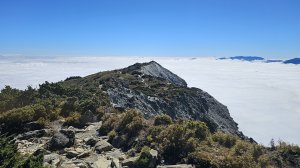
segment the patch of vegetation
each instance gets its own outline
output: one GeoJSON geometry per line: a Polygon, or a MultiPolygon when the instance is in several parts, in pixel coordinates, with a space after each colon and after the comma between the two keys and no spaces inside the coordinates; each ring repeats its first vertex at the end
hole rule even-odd
{"type": "Polygon", "coordinates": [[[154,164],[152,167],[151,164],[150,166],[152,157],[150,153],[150,148],[147,146],[145,146],[140,153],[140,154],[139,158],[135,161],[134,166],[136,168],[145,168],[154,167],[154,164]]]}
{"type": "Polygon", "coordinates": [[[154,124],[155,125],[170,125],[172,122],[172,120],[170,116],[166,115],[162,115],[155,117],[154,124]]]}
{"type": "Polygon", "coordinates": [[[77,79],[81,79],[83,77],[77,76],[72,76],[67,78],[66,77],[65,81],[77,79]]]}
{"type": "Polygon", "coordinates": [[[191,121],[179,120],[172,122],[161,122],[168,118],[159,116],[152,119],[146,120],[135,110],[129,110],[123,113],[117,113],[104,116],[103,121],[104,127],[100,129],[104,133],[109,136],[109,140],[115,147],[119,147],[126,151],[130,149],[130,152],[134,151],[140,155],[135,164],[138,167],[149,167],[150,157],[148,151],[151,149],[149,147],[158,151],[160,159],[165,161],[166,164],[175,164],[182,163],[193,164],[198,168],[202,167],[215,168],[253,168],[260,167],[265,168],[274,166],[278,167],[279,163],[282,165],[291,165],[291,161],[296,161],[291,156],[299,157],[299,147],[294,145],[289,145],[285,143],[280,143],[274,151],[259,145],[230,134],[222,132],[211,133],[205,123],[200,121],[191,121]],[[133,129],[135,134],[131,134],[133,129]]]}
{"type": "Polygon", "coordinates": [[[18,153],[16,143],[15,145],[12,137],[8,137],[4,135],[1,135],[0,138],[0,168],[43,168],[43,155],[34,156],[30,156],[28,157],[22,156],[18,153]]]}

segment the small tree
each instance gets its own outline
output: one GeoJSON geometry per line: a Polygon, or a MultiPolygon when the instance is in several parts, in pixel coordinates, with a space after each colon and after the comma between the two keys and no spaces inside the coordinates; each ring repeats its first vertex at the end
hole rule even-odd
{"type": "Polygon", "coordinates": [[[275,150],[276,146],[275,148],[275,143],[273,137],[270,142],[271,149],[274,150],[275,150]]]}

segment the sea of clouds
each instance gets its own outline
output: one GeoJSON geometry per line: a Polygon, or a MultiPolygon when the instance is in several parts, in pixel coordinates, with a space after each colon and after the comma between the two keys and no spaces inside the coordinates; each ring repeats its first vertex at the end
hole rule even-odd
{"type": "Polygon", "coordinates": [[[268,146],[271,139],[287,141],[291,143],[300,144],[300,82],[300,65],[284,64],[276,63],[251,62],[232,60],[217,60],[214,58],[202,58],[148,57],[52,57],[28,58],[20,57],[0,58],[0,88],[9,85],[20,89],[24,89],[29,85],[36,87],[45,81],[54,82],[62,80],[70,76],[84,76],[102,71],[122,68],[137,62],[145,62],[154,60],[181,77],[187,81],[189,87],[197,87],[209,93],[222,103],[228,107],[231,115],[238,124],[241,131],[246,135],[254,138],[258,142],[268,146]]]}

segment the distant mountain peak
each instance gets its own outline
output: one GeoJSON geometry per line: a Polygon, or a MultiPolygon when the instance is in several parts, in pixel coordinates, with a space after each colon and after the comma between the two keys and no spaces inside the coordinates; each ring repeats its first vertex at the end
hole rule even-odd
{"type": "Polygon", "coordinates": [[[220,60],[227,59],[236,60],[251,61],[264,60],[264,58],[263,57],[255,56],[234,56],[232,57],[228,57],[230,58],[225,57],[219,58],[220,60]]]}
{"type": "Polygon", "coordinates": [[[288,64],[300,64],[300,58],[292,58],[294,59],[290,59],[283,62],[283,63],[288,64]]]}

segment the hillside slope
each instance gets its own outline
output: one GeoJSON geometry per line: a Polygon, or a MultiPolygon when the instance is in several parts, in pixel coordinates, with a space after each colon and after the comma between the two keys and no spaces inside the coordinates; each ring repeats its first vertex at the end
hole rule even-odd
{"type": "Polygon", "coordinates": [[[67,85],[73,83],[78,87],[94,87],[104,91],[108,96],[111,104],[118,109],[122,109],[135,108],[141,111],[146,118],[157,115],[166,114],[170,116],[174,119],[178,118],[200,120],[209,123],[210,128],[214,130],[221,130],[235,134],[239,134],[237,125],[230,116],[227,108],[207,93],[197,88],[188,88],[186,82],[182,79],[157,63],[152,61],[152,62],[141,64],[136,64],[126,68],[114,71],[99,73],[85,77],[81,79],[67,81],[67,85]]]}

